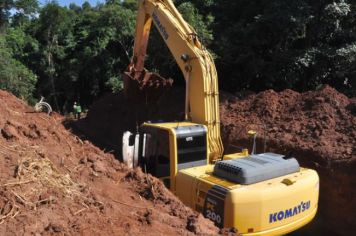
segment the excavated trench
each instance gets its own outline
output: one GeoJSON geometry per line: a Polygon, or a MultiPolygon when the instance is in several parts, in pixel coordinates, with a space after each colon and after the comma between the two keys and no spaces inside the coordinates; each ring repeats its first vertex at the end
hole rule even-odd
{"type": "MultiPolygon", "coordinates": [[[[257,94],[238,94],[234,95],[222,93],[220,99],[220,106],[223,141],[228,154],[241,147],[252,147],[252,140],[247,134],[248,129],[255,129],[258,133],[257,146],[259,152],[268,151],[285,154],[289,153],[297,158],[301,165],[318,171],[320,178],[320,200],[319,209],[316,219],[310,224],[292,235],[311,235],[332,233],[336,235],[351,235],[356,229],[354,223],[356,219],[354,212],[356,208],[356,190],[353,186],[356,186],[356,157],[354,147],[356,143],[356,98],[350,99],[330,87],[326,86],[318,91],[300,93],[289,90],[278,92],[270,90],[257,94]]],[[[139,103],[125,100],[123,94],[108,94],[94,104],[88,114],[87,118],[78,122],[73,126],[83,132],[101,147],[114,152],[119,158],[121,150],[121,135],[124,131],[129,130],[134,132],[141,123],[148,120],[155,121],[167,121],[182,120],[184,113],[184,89],[174,88],[167,92],[155,103],[139,103]]]]}

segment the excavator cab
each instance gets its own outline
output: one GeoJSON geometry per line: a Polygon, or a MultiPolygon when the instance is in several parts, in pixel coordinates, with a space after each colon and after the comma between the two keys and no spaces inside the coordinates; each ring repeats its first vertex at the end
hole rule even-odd
{"type": "Polygon", "coordinates": [[[142,169],[155,176],[161,179],[167,187],[173,191],[175,190],[175,178],[178,171],[188,168],[206,165],[208,160],[207,151],[207,131],[205,126],[187,122],[171,122],[167,123],[144,123],[139,130],[139,141],[137,144],[139,146],[134,148],[138,149],[138,161],[142,169]]]}
{"type": "Polygon", "coordinates": [[[144,126],[140,132],[139,153],[139,159],[142,167],[149,173],[159,178],[166,178],[170,176],[170,165],[169,139],[169,135],[168,131],[164,130],[148,128],[144,126]]]}

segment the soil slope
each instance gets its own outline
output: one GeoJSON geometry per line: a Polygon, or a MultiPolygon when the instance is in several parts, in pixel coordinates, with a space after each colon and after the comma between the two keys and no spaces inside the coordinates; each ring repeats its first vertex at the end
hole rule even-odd
{"type": "Polygon", "coordinates": [[[69,132],[62,124],[64,118],[56,113],[51,116],[35,112],[23,102],[7,92],[0,91],[0,151],[0,235],[106,235],[216,235],[220,231],[211,222],[185,206],[174,196],[154,177],[144,174],[138,169],[129,171],[111,154],[105,153],[93,145],[88,141],[84,141],[69,132]]]}
{"type": "MultiPolygon", "coordinates": [[[[258,151],[271,151],[286,154],[290,152],[296,157],[303,166],[309,167],[317,170],[320,176],[320,199],[318,219],[324,225],[320,228],[329,230],[336,235],[349,235],[356,230],[354,224],[356,217],[354,213],[356,209],[356,161],[355,149],[356,139],[356,99],[350,99],[330,87],[326,86],[320,90],[303,93],[287,90],[278,93],[270,90],[257,94],[244,95],[240,94],[234,95],[221,93],[220,101],[223,141],[229,154],[239,147],[252,147],[252,141],[246,134],[249,129],[255,129],[258,133],[258,151]]],[[[167,121],[182,120],[184,108],[184,89],[172,89],[160,98],[156,103],[142,104],[125,100],[123,94],[110,94],[97,101],[89,112],[87,118],[76,123],[76,127],[90,137],[98,145],[106,149],[111,150],[120,156],[121,134],[127,130],[135,131],[137,126],[146,120],[157,121],[162,120],[167,121]]]]}

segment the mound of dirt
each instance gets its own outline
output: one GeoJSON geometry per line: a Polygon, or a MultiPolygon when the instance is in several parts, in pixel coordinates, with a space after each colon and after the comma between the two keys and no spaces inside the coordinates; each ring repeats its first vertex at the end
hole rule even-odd
{"type": "MultiPolygon", "coordinates": [[[[320,157],[313,160],[315,163],[314,168],[318,165],[331,167],[342,166],[350,167],[350,163],[354,163],[356,158],[353,147],[356,143],[356,130],[355,123],[356,119],[350,110],[352,106],[353,102],[345,96],[328,86],[319,91],[313,92],[307,92],[302,94],[289,90],[278,93],[270,90],[231,102],[231,96],[227,95],[223,96],[221,110],[224,127],[224,133],[230,135],[228,140],[234,142],[234,140],[248,139],[247,134],[247,129],[256,129],[260,134],[261,141],[264,135],[268,136],[268,146],[275,146],[284,147],[286,151],[291,150],[299,152],[312,152],[314,157],[320,157]]],[[[308,161],[310,154],[304,158],[308,161]]]]}
{"type": "MultiPolygon", "coordinates": [[[[252,140],[247,134],[248,129],[255,129],[258,133],[257,146],[259,152],[266,151],[271,151],[295,156],[303,166],[309,167],[317,170],[321,178],[320,187],[320,200],[318,221],[322,220],[323,228],[330,228],[335,235],[348,235],[356,230],[353,224],[356,220],[354,212],[356,208],[356,181],[356,159],[354,147],[356,143],[356,100],[348,98],[329,86],[325,86],[322,90],[303,93],[287,90],[278,93],[272,90],[256,94],[234,96],[226,93],[221,93],[220,109],[221,113],[223,141],[228,154],[236,151],[237,147],[252,147],[252,140]]],[[[184,90],[175,88],[163,96],[156,103],[144,104],[133,103],[124,99],[123,94],[109,94],[100,99],[90,110],[87,118],[76,123],[76,127],[94,140],[101,147],[112,150],[121,157],[121,138],[123,131],[129,130],[135,131],[138,125],[147,120],[156,121],[162,120],[166,121],[181,120],[184,110],[184,90]]]]}
{"type": "Polygon", "coordinates": [[[105,153],[88,141],[84,141],[69,132],[63,125],[64,118],[56,113],[51,116],[41,113],[35,113],[31,107],[7,92],[0,91],[0,127],[1,131],[0,138],[0,235],[50,235],[54,234],[67,235],[191,235],[216,235],[220,231],[211,222],[184,205],[172,194],[154,177],[142,173],[140,169],[130,170],[114,158],[112,154],[105,153]]]}

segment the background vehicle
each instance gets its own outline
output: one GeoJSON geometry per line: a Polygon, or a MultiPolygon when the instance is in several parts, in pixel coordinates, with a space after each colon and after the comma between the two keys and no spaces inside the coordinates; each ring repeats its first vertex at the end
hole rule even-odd
{"type": "Polygon", "coordinates": [[[218,227],[236,227],[240,233],[248,235],[278,235],[287,233],[299,228],[313,219],[317,210],[319,187],[319,179],[317,173],[313,170],[300,167],[297,161],[292,157],[271,153],[266,153],[249,155],[246,149],[238,153],[224,155],[220,133],[219,98],[217,76],[213,60],[209,52],[201,44],[195,31],[184,20],[170,0],[140,0],[137,20],[134,51],[134,55],[126,73],[125,82],[126,93],[130,95],[131,88],[140,88],[144,94],[144,84],[153,77],[158,77],[144,70],[144,61],[150,29],[153,21],[184,75],[186,82],[185,120],[181,122],[149,123],[142,124],[138,133],[130,139],[130,135],[124,135],[124,159],[128,162],[139,165],[150,173],[162,179],[165,184],[173,192],[187,205],[194,209],[203,213],[205,217],[210,218],[218,227]]]}

